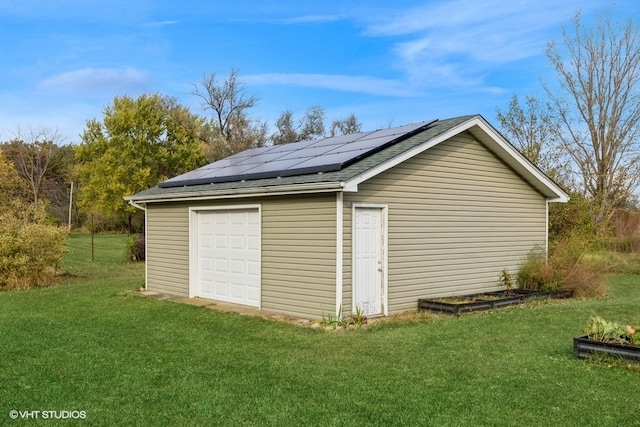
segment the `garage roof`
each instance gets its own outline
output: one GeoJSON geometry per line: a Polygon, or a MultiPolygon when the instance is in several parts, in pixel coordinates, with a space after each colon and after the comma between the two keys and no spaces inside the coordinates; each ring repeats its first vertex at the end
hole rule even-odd
{"type": "Polygon", "coordinates": [[[241,152],[158,184],[160,188],[166,188],[270,178],[305,175],[338,171],[389,146],[425,129],[436,120],[432,120],[398,127],[332,137],[250,149],[241,152]]]}
{"type": "Polygon", "coordinates": [[[132,203],[148,203],[168,201],[227,198],[275,194],[347,191],[357,191],[358,184],[466,130],[473,135],[546,197],[553,201],[568,201],[568,196],[564,191],[532,164],[478,114],[435,121],[428,121],[388,129],[314,141],[306,141],[245,151],[164,182],[154,187],[124,198],[132,203]],[[270,166],[271,161],[278,159],[278,152],[291,161],[270,166]],[[361,149],[349,150],[349,144],[356,144],[362,142],[361,149]],[[323,145],[333,140],[336,144],[323,145]],[[253,167],[243,168],[253,163],[253,167]]]}

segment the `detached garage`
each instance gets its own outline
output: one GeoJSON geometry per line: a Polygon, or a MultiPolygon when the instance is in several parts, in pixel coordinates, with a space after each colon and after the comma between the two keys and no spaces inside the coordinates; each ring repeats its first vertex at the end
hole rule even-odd
{"type": "Polygon", "coordinates": [[[394,128],[248,150],[208,165],[126,198],[146,212],[147,289],[179,296],[209,299],[256,307],[263,310],[313,318],[340,311],[347,313],[360,309],[369,316],[386,315],[417,309],[417,299],[498,290],[497,276],[504,269],[515,271],[525,255],[535,247],[547,248],[548,202],[567,202],[568,195],[527,160],[480,116],[466,116],[444,120],[421,122],[394,128]]]}

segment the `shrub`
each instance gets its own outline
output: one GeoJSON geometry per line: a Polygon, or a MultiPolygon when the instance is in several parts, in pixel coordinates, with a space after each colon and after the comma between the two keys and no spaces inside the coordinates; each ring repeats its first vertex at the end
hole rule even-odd
{"type": "Polygon", "coordinates": [[[548,259],[544,252],[537,248],[530,252],[519,269],[517,276],[517,281],[520,288],[545,291],[571,290],[576,297],[595,297],[604,295],[607,275],[604,269],[600,268],[584,255],[590,250],[592,243],[590,239],[582,238],[578,235],[569,235],[551,245],[548,259]]]}
{"type": "Polygon", "coordinates": [[[146,252],[145,237],[143,233],[138,235],[134,234],[127,239],[126,244],[126,252],[127,258],[133,261],[144,261],[146,258],[146,252]]]}
{"type": "Polygon", "coordinates": [[[545,253],[538,248],[534,248],[527,256],[517,273],[517,280],[518,286],[522,289],[545,291],[552,291],[559,290],[562,286],[557,279],[551,264],[547,262],[545,253]]]}
{"type": "Polygon", "coordinates": [[[15,288],[21,288],[52,283],[56,270],[61,264],[65,250],[66,231],[48,223],[46,209],[43,204],[31,204],[17,201],[13,201],[6,206],[4,212],[0,213],[0,287],[15,288]]]}

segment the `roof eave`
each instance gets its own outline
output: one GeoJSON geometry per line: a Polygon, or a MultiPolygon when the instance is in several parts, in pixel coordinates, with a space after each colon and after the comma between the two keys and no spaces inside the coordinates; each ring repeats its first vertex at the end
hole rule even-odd
{"type": "Polygon", "coordinates": [[[202,200],[228,199],[233,198],[299,194],[310,193],[335,192],[343,190],[344,183],[339,181],[331,181],[333,182],[309,183],[245,188],[221,189],[211,189],[199,191],[193,191],[175,192],[145,195],[135,195],[125,196],[124,199],[130,202],[139,203],[155,203],[185,201],[202,200]]]}

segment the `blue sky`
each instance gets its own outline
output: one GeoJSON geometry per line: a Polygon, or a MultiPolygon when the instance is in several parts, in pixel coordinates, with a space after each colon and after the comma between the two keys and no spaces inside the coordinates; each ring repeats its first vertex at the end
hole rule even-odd
{"type": "Polygon", "coordinates": [[[560,39],[562,26],[568,26],[575,11],[581,10],[585,23],[604,13],[637,18],[640,6],[637,0],[481,0],[425,1],[413,0],[381,1],[363,0],[281,1],[109,0],[0,0],[0,142],[10,139],[18,130],[57,129],[67,143],[77,143],[88,119],[101,119],[104,107],[110,104],[115,96],[159,93],[176,97],[181,104],[202,115],[200,101],[189,93],[205,74],[215,72],[223,78],[234,67],[250,93],[261,99],[250,115],[271,124],[287,108],[300,117],[311,105],[322,105],[330,121],[354,113],[367,130],[432,119],[479,113],[495,125],[496,108],[505,109],[511,95],[541,94],[540,80],[551,82],[555,79],[544,52],[547,42],[560,39]]]}

